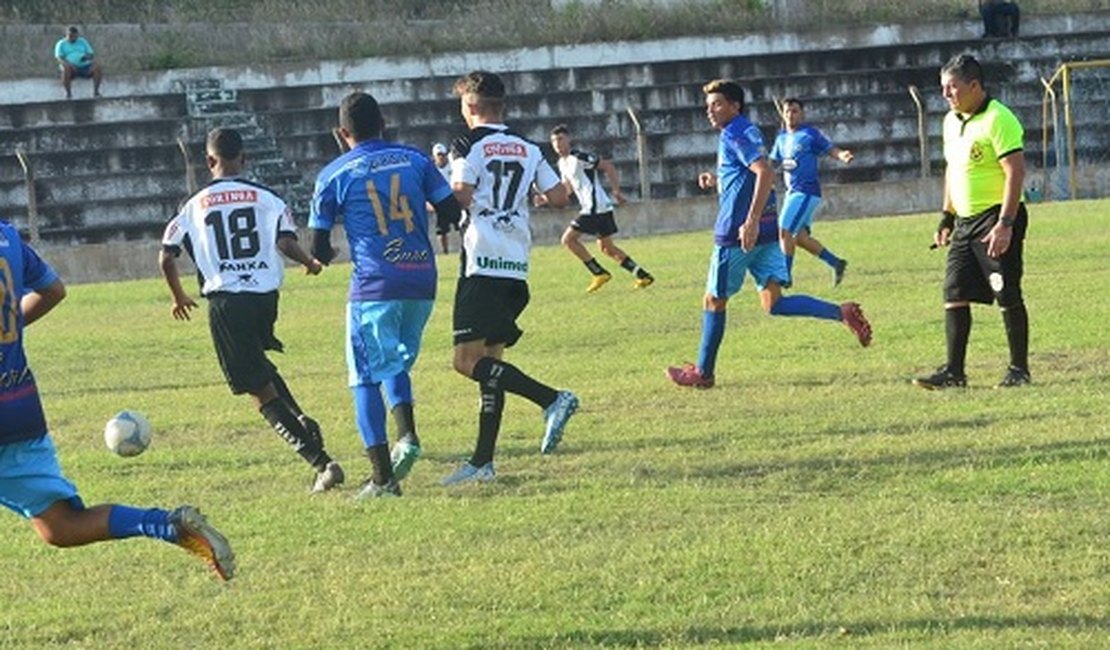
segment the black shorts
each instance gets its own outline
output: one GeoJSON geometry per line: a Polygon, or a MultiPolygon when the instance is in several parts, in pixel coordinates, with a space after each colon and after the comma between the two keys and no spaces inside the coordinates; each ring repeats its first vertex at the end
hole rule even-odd
{"type": "Polygon", "coordinates": [[[987,254],[987,245],[980,241],[996,224],[1001,206],[995,206],[971,218],[957,218],[947,259],[946,278],[944,288],[944,301],[949,302],[971,302],[989,304],[997,300],[999,307],[1007,307],[1019,304],[1022,300],[1021,282],[1023,273],[1023,244],[1028,223],[1028,216],[1024,204],[1020,204],[1013,226],[1010,246],[1000,258],[990,258],[987,254]]]}
{"type": "Polygon", "coordinates": [[[608,212],[593,214],[581,214],[575,220],[571,222],[570,227],[575,230],[583,233],[593,235],[599,238],[614,235],[618,230],[615,222],[613,210],[608,212]]]}
{"type": "Polygon", "coordinates": [[[278,313],[278,291],[261,294],[255,293],[215,293],[208,296],[209,326],[217,356],[227,382],[234,394],[257,391],[275,379],[277,369],[266,356],[266,350],[283,351],[282,343],[274,336],[274,327],[278,313]]]}
{"type": "Polygon", "coordinates": [[[453,311],[454,345],[484,339],[487,345],[503,344],[507,347],[514,345],[524,332],[514,322],[528,304],[530,297],[527,283],[522,280],[481,276],[459,277],[453,311]]]}

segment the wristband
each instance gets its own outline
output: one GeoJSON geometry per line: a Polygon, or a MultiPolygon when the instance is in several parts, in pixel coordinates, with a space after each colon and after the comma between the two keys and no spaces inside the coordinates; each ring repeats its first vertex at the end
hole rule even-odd
{"type": "Polygon", "coordinates": [[[937,229],[938,232],[947,229],[951,231],[954,230],[956,216],[953,212],[947,211],[942,211],[942,216],[938,224],[937,229]]]}
{"type": "Polygon", "coordinates": [[[1014,224],[1014,217],[1000,217],[999,222],[1003,227],[1012,228],[1014,224]]]}

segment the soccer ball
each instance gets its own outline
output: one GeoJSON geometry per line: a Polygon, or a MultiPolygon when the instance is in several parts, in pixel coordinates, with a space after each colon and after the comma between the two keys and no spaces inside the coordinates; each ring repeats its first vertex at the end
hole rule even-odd
{"type": "Polygon", "coordinates": [[[152,436],[152,428],[146,417],[140,413],[130,410],[124,410],[112,417],[106,424],[104,432],[105,442],[109,450],[122,457],[131,457],[142,453],[150,444],[152,436]]]}

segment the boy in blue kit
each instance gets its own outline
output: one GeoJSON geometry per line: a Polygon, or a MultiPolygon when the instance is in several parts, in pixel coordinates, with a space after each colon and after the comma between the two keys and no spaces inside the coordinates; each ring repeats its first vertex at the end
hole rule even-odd
{"type": "Polygon", "coordinates": [[[172,511],[106,504],[86,508],[75,487],[62,473],[48,429],[37,387],[23,348],[23,329],[52,310],[67,294],[63,283],[51,267],[43,261],[31,247],[22,242],[16,229],[0,220],[0,376],[16,379],[0,384],[0,503],[29,520],[43,542],[62,548],[143,535],[179,545],[208,563],[222,580],[231,579],[235,570],[234,555],[226,539],[192,506],[182,506],[172,511]]]}
{"type": "Polygon", "coordinates": [[[381,140],[384,122],[378,103],[371,95],[358,92],[347,95],[340,104],[338,133],[350,150],[325,167],[317,178],[309,224],[313,231],[313,255],[327,264],[334,256],[329,233],[341,216],[353,261],[347,312],[347,360],[358,428],[373,469],[356,498],[401,496],[400,482],[409,472],[422,451],[415,427],[410,371],[418,355],[423,331],[432,310],[437,284],[435,253],[429,237],[426,204],[434,206],[440,231],[460,218],[460,207],[436,166],[419,150],[381,140]],[[398,429],[398,440],[391,454],[388,445],[383,388],[398,429]]]}
{"type": "Polygon", "coordinates": [[[847,164],[854,158],[851,151],[838,148],[819,130],[804,123],[804,110],[801,100],[788,98],[782,101],[782,116],[785,127],[778,135],[768,158],[773,161],[781,162],[787,190],[779,220],[779,239],[786,261],[788,273],[791,279],[795,247],[800,246],[829,265],[833,271],[833,287],[838,286],[843,279],[848,261],[839,258],[810,235],[813,218],[821,203],[821,191],[818,176],[818,163],[820,158],[827,155],[847,164]]]}
{"type": "Polygon", "coordinates": [[[849,302],[838,305],[803,295],[782,296],[781,287],[788,277],[785,260],[777,242],[773,171],[767,161],[762,135],[758,128],[743,116],[744,100],[742,87],[734,81],[714,80],[704,86],[707,118],[713,127],[721,131],[716,171],[699,174],[699,184],[704,190],[716,186],[719,197],[719,211],[715,228],[715,247],[711,258],[704,303],[703,324],[698,363],[666,368],[667,376],[679,386],[710,388],[715,384],[715,362],[724,334],[728,299],[740,290],[746,272],[751,274],[759,290],[762,308],[774,316],[803,316],[840,321],[850,328],[864,347],[871,343],[871,328],[858,304],[849,302]]]}

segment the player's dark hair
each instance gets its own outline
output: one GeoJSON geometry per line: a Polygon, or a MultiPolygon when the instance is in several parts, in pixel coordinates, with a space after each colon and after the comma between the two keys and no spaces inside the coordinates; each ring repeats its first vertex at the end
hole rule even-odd
{"type": "Polygon", "coordinates": [[[740,111],[744,110],[744,89],[736,82],[731,80],[721,79],[716,79],[705,84],[702,88],[703,93],[707,96],[711,94],[718,93],[724,95],[729,101],[738,103],[740,111]]]}
{"type": "Polygon", "coordinates": [[[206,148],[208,153],[224,160],[233,160],[237,158],[243,153],[244,145],[241,134],[236,129],[224,128],[215,128],[209,132],[206,141],[206,148]]]}
{"type": "Polygon", "coordinates": [[[357,141],[380,137],[384,127],[384,122],[379,105],[373,96],[362,92],[353,92],[344,97],[339,106],[339,125],[348,132],[357,141]]]}
{"type": "Polygon", "coordinates": [[[479,109],[484,112],[492,112],[500,114],[503,109],[506,92],[504,84],[500,77],[494,73],[486,71],[473,71],[458,79],[454,86],[454,93],[461,97],[468,95],[476,96],[479,109]]]}
{"type": "Polygon", "coordinates": [[[560,135],[569,135],[569,131],[568,127],[564,124],[559,124],[552,129],[550,133],[550,137],[554,137],[560,135]]]}
{"type": "Polygon", "coordinates": [[[75,25],[70,25],[67,29],[67,34],[70,34],[75,35],[79,33],[79,28],[75,25]]]}
{"type": "Polygon", "coordinates": [[[966,54],[961,54],[953,57],[941,68],[940,75],[950,75],[959,79],[965,83],[969,83],[974,80],[983,85],[984,80],[982,66],[973,55],[966,54]]]}
{"type": "Polygon", "coordinates": [[[788,105],[796,105],[800,109],[804,110],[804,104],[800,99],[792,97],[784,98],[781,103],[784,107],[788,105]]]}

